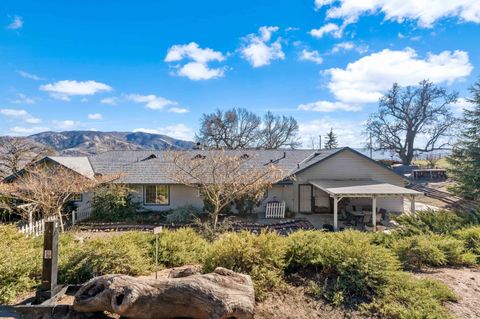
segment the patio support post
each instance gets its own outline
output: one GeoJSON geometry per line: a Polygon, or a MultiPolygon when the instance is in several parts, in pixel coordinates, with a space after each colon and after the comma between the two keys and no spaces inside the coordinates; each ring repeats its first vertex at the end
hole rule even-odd
{"type": "Polygon", "coordinates": [[[377,196],[375,195],[373,196],[372,197],[372,217],[373,231],[375,232],[377,231],[376,218],[376,212],[377,200],[377,196]]]}
{"type": "Polygon", "coordinates": [[[413,214],[415,214],[415,197],[413,194],[410,199],[411,205],[410,212],[413,214]]]}
{"type": "Polygon", "coordinates": [[[334,215],[334,231],[337,231],[338,229],[338,206],[339,198],[336,196],[333,197],[334,215]]]}

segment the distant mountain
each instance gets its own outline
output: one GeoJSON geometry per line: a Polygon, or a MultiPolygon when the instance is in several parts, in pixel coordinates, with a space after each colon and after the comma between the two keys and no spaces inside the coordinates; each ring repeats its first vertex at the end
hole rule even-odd
{"type": "Polygon", "coordinates": [[[88,131],[67,131],[63,132],[44,132],[26,137],[38,143],[51,148],[61,155],[70,155],[74,156],[95,154],[111,150],[142,150],[153,149],[157,150],[170,149],[190,149],[196,144],[192,142],[180,140],[164,135],[139,132],[110,132],[88,131]]]}

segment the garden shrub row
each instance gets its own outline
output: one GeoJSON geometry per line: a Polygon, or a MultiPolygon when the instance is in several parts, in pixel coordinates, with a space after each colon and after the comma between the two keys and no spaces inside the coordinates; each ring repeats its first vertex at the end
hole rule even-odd
{"type": "MultiPolygon", "coordinates": [[[[338,305],[360,308],[382,318],[450,318],[442,306],[443,301],[455,299],[448,287],[434,281],[413,279],[412,275],[401,270],[402,264],[405,268],[446,265],[467,265],[475,262],[473,252],[479,252],[480,227],[450,230],[448,235],[436,235],[431,232],[412,235],[375,235],[353,231],[333,233],[318,231],[298,231],[287,237],[268,232],[257,235],[248,232],[234,233],[225,233],[212,242],[206,241],[192,229],[166,230],[161,234],[159,242],[160,251],[159,260],[163,267],[173,267],[188,264],[202,264],[206,273],[218,267],[223,267],[251,275],[254,283],[257,298],[261,301],[269,291],[286,288],[285,278],[293,276],[302,277],[314,293],[338,305]]],[[[60,242],[60,281],[74,283],[83,282],[94,276],[110,273],[122,273],[132,275],[147,274],[153,270],[155,240],[151,233],[129,232],[79,242],[70,234],[62,234],[60,242]]],[[[5,249],[12,252],[8,262],[0,260],[0,289],[4,290],[2,302],[9,301],[18,293],[31,288],[38,279],[40,264],[40,240],[28,239],[18,233],[14,228],[0,227],[0,235],[8,240],[2,240],[5,249]]]]}

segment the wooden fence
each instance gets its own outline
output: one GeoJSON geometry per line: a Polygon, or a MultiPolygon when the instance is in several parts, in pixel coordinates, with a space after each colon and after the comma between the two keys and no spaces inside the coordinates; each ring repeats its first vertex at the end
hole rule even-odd
{"type": "Polygon", "coordinates": [[[267,203],[266,208],[266,218],[285,218],[285,202],[283,201],[281,202],[271,202],[267,203]]]}

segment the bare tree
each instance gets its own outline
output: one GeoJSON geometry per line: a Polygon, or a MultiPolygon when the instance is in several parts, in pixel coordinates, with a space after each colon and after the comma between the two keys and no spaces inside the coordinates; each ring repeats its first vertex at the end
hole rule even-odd
{"type": "Polygon", "coordinates": [[[297,121],[293,117],[279,116],[274,116],[271,112],[267,112],[264,117],[260,134],[259,148],[268,149],[277,149],[283,147],[295,148],[300,144],[297,138],[298,130],[299,129],[297,121]]]}
{"type": "Polygon", "coordinates": [[[166,159],[173,164],[174,168],[171,172],[170,178],[175,182],[197,188],[205,199],[211,206],[209,213],[215,229],[217,225],[219,213],[226,207],[230,205],[233,201],[247,196],[256,200],[260,200],[267,189],[275,182],[279,180],[284,176],[281,170],[272,163],[264,163],[260,164],[256,163],[254,157],[238,152],[232,153],[222,150],[211,150],[196,154],[190,152],[172,151],[166,154],[166,159]]]}
{"type": "Polygon", "coordinates": [[[366,134],[372,136],[373,141],[370,147],[376,151],[389,151],[395,153],[405,165],[410,165],[415,153],[421,153],[444,149],[449,145],[445,138],[456,123],[456,120],[448,106],[457,101],[457,93],[450,93],[428,81],[424,80],[417,86],[408,86],[403,88],[396,83],[380,100],[378,112],[371,115],[366,125],[366,134]]]}
{"type": "Polygon", "coordinates": [[[235,108],[224,112],[219,110],[212,114],[204,114],[201,120],[201,127],[197,139],[201,143],[210,147],[218,149],[221,148],[232,149],[247,148],[254,144],[258,138],[258,131],[262,120],[257,115],[242,108],[237,109],[235,108]]]}
{"type": "Polygon", "coordinates": [[[283,147],[295,147],[299,145],[297,138],[298,132],[298,122],[292,117],[280,116],[276,116],[269,112],[266,113],[263,119],[254,113],[242,108],[235,108],[224,112],[218,109],[215,113],[209,114],[204,114],[201,120],[201,126],[196,138],[198,142],[210,148],[217,149],[239,149],[252,148],[275,149],[283,147]]]}
{"type": "Polygon", "coordinates": [[[100,177],[88,178],[62,166],[56,165],[39,164],[26,169],[11,182],[0,183],[0,193],[6,196],[17,200],[27,204],[34,204],[42,217],[55,216],[59,217],[59,222],[63,232],[63,218],[62,211],[66,203],[70,201],[73,195],[87,192],[106,182],[112,181],[115,177],[100,177]]]}
{"type": "Polygon", "coordinates": [[[0,179],[16,173],[26,166],[35,162],[44,156],[51,154],[53,151],[45,147],[26,138],[14,137],[1,137],[0,150],[0,179]]]}

